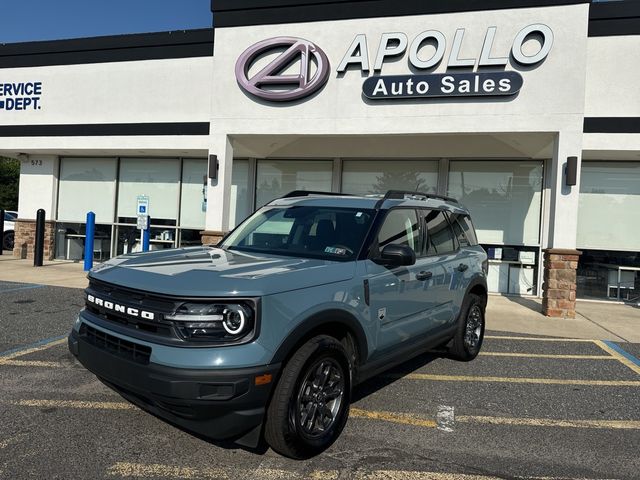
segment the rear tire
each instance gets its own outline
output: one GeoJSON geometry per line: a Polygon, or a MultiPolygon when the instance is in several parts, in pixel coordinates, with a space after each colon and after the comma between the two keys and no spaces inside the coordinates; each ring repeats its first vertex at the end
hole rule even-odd
{"type": "Polygon", "coordinates": [[[465,361],[472,361],[479,353],[483,342],[485,326],[485,303],[481,296],[474,294],[469,294],[463,304],[458,322],[457,330],[449,350],[449,355],[456,360],[465,361]]]}
{"type": "Polygon", "coordinates": [[[349,356],[342,344],[333,337],[322,335],[311,339],[298,349],[287,363],[278,382],[267,410],[265,425],[265,439],[273,450],[285,456],[296,459],[309,458],[320,453],[333,444],[343,430],[348,418],[351,389],[351,377],[352,367],[349,356]]]}
{"type": "Polygon", "coordinates": [[[5,232],[3,236],[2,248],[5,250],[13,250],[14,246],[14,232],[5,232]]]}

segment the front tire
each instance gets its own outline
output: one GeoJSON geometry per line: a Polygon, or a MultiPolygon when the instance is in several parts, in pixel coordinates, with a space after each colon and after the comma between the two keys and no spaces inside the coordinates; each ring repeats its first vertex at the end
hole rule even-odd
{"type": "Polygon", "coordinates": [[[313,338],[297,350],[285,366],[267,410],[265,425],[265,439],[273,450],[285,456],[296,459],[309,458],[320,453],[332,445],[342,431],[348,418],[351,389],[351,377],[352,367],[349,356],[340,342],[333,337],[321,335],[313,338]]]}
{"type": "Polygon", "coordinates": [[[485,303],[481,296],[474,294],[469,294],[464,303],[459,317],[457,330],[449,349],[449,353],[452,358],[462,361],[472,361],[479,353],[483,342],[485,326],[485,303]]]}

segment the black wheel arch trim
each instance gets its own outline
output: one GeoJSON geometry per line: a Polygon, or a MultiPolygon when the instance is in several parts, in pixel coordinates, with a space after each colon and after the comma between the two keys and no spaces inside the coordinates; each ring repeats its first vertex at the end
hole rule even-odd
{"type": "Polygon", "coordinates": [[[488,298],[488,291],[486,277],[477,273],[471,280],[465,292],[465,299],[475,287],[480,286],[484,289],[485,295],[485,299],[488,298]]]}
{"type": "Polygon", "coordinates": [[[347,331],[353,333],[353,339],[358,350],[358,358],[362,364],[368,357],[368,346],[365,332],[361,324],[351,313],[344,310],[336,309],[330,309],[314,314],[303,321],[292,330],[278,348],[272,358],[271,363],[277,363],[284,362],[303,341],[309,338],[312,333],[326,327],[341,325],[347,328],[347,331]]]}

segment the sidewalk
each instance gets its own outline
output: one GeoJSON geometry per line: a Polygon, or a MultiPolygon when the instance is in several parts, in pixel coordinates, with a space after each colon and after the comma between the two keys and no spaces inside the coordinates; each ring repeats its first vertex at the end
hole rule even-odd
{"type": "Polygon", "coordinates": [[[640,307],[611,303],[602,303],[582,301],[577,302],[577,314],[575,319],[566,319],[550,318],[541,314],[541,299],[526,297],[521,297],[490,295],[487,310],[487,329],[504,332],[557,337],[608,340],[623,342],[640,343],[640,307]]]}
{"type": "MultiPolygon", "coordinates": [[[[541,313],[541,300],[529,297],[510,297],[490,294],[487,311],[487,329],[512,334],[537,335],[557,337],[607,340],[640,343],[640,308],[627,305],[578,301],[577,308],[578,313],[576,319],[560,319],[544,317],[541,313]]],[[[0,281],[30,283],[77,288],[85,288],[87,284],[86,274],[83,270],[83,264],[66,261],[45,262],[45,267],[34,268],[32,260],[19,260],[5,254],[0,257],[0,281]]]]}
{"type": "Polygon", "coordinates": [[[33,260],[22,260],[13,258],[10,253],[5,251],[0,258],[0,281],[6,281],[50,285],[55,286],[77,288],[85,288],[88,284],[86,274],[83,270],[83,262],[61,261],[45,261],[43,267],[33,267],[33,260]]]}

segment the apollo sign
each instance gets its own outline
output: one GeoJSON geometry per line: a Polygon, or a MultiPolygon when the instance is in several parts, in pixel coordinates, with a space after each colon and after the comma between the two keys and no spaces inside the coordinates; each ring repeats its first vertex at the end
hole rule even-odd
{"type": "MultiPolygon", "coordinates": [[[[508,52],[494,52],[494,41],[498,33],[497,27],[487,27],[482,45],[477,47],[477,58],[460,58],[466,29],[456,29],[449,47],[446,36],[438,30],[425,30],[411,39],[404,33],[382,33],[374,57],[369,56],[369,42],[365,34],[357,34],[337,67],[337,72],[342,75],[354,68],[366,73],[373,70],[374,74],[363,82],[362,95],[372,100],[380,99],[446,97],[505,96],[513,95],[519,91],[524,81],[519,72],[500,70],[508,65],[510,56],[516,64],[530,68],[542,62],[550,53],[554,39],[552,30],[545,24],[532,24],[522,28],[515,36],[508,52]],[[404,56],[408,53],[408,65],[422,74],[385,76],[380,74],[386,61],[404,56]],[[493,67],[494,71],[435,74],[427,72],[444,63],[447,50],[446,67],[471,69],[493,67]],[[538,39],[538,49],[525,48],[525,42],[534,37],[538,39]]],[[[246,49],[237,60],[235,72],[238,83],[247,93],[267,101],[288,101],[304,98],[318,91],[328,80],[330,67],[327,55],[316,45],[304,39],[289,37],[277,37],[260,42],[246,49]],[[251,75],[250,70],[260,57],[277,50],[283,51],[276,58],[251,75]],[[299,70],[288,74],[281,73],[293,65],[298,65],[299,70]],[[316,70],[311,73],[312,65],[316,70]]]]}

